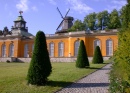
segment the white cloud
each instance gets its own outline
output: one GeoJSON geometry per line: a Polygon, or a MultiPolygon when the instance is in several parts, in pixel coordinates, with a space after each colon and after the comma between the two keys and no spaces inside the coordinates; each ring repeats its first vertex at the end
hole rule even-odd
{"type": "Polygon", "coordinates": [[[19,10],[26,11],[29,9],[28,6],[28,0],[20,0],[18,4],[16,4],[16,8],[19,10]]]}
{"type": "Polygon", "coordinates": [[[57,4],[55,0],[49,0],[49,4],[50,3],[54,5],[56,5],[57,4]]]}
{"type": "Polygon", "coordinates": [[[120,10],[122,6],[125,6],[123,5],[127,4],[127,2],[122,0],[122,1],[113,0],[110,2],[114,5],[107,5],[107,10],[110,12],[114,9],[120,10]]]}
{"type": "Polygon", "coordinates": [[[127,2],[125,0],[123,1],[122,1],[118,0],[120,1],[114,0],[110,1],[114,4],[121,6],[125,5],[127,2]]]}
{"type": "Polygon", "coordinates": [[[37,7],[35,6],[33,6],[32,9],[34,11],[38,11],[37,7]]]}
{"type": "Polygon", "coordinates": [[[93,10],[93,9],[84,3],[83,4],[82,0],[67,0],[67,1],[71,6],[72,9],[80,13],[88,13],[93,10]]]}

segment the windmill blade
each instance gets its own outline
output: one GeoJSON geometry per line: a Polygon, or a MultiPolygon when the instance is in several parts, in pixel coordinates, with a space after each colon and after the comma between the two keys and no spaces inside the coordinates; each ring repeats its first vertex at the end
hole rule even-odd
{"type": "Polygon", "coordinates": [[[65,17],[66,17],[68,13],[70,10],[71,9],[69,9],[66,14],[65,17]]]}
{"type": "Polygon", "coordinates": [[[64,18],[59,25],[56,30],[58,30],[61,26],[64,20],[64,18]]]}
{"type": "Polygon", "coordinates": [[[57,9],[61,16],[61,18],[64,18],[61,13],[58,7],[57,8],[57,9]]]}

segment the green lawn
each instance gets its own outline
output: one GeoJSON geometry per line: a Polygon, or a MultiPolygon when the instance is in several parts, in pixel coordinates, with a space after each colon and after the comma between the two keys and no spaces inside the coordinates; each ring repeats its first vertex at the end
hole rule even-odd
{"type": "Polygon", "coordinates": [[[0,93],[52,93],[65,86],[79,79],[84,76],[89,74],[90,73],[91,73],[99,68],[107,64],[90,64],[91,67],[88,69],[80,69],[75,67],[75,63],[52,63],[53,70],[51,75],[50,75],[48,84],[45,86],[29,86],[25,83],[27,83],[26,78],[27,73],[29,65],[29,63],[0,63],[0,93]]]}

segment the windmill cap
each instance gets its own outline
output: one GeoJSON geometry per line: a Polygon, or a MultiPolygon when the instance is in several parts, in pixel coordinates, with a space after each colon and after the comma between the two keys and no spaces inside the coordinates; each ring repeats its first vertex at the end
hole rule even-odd
{"type": "Polygon", "coordinates": [[[68,20],[74,20],[74,18],[70,16],[67,16],[63,19],[68,20]]]}

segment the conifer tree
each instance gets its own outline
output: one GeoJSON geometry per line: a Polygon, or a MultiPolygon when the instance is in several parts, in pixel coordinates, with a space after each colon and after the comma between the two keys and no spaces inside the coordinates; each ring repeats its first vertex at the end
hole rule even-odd
{"type": "Polygon", "coordinates": [[[84,41],[82,39],[80,42],[80,46],[79,47],[77,59],[76,63],[76,67],[81,68],[89,67],[89,62],[86,50],[84,43],[84,41]]]}
{"type": "Polygon", "coordinates": [[[103,59],[100,49],[99,45],[98,47],[97,45],[94,52],[94,56],[92,62],[92,63],[96,64],[103,63],[103,59]]]}
{"type": "Polygon", "coordinates": [[[40,31],[38,31],[36,35],[33,54],[30,64],[30,67],[29,67],[27,76],[28,84],[37,85],[45,85],[47,81],[47,78],[50,74],[52,70],[51,64],[50,61],[48,52],[47,48],[46,39],[44,32],[40,31]]]}

